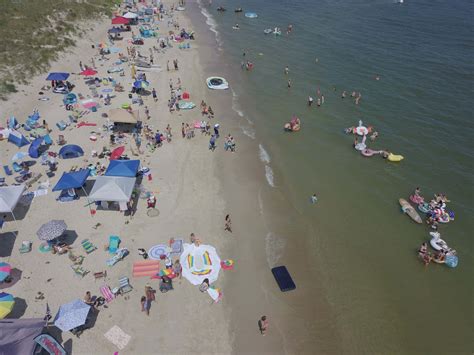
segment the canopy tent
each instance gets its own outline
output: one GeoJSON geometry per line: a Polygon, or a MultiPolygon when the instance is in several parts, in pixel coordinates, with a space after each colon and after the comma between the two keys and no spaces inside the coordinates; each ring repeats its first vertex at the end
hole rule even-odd
{"type": "Polygon", "coordinates": [[[111,161],[105,173],[105,176],[132,177],[136,177],[140,163],[140,160],[111,160],[111,161]]]}
{"type": "Polygon", "coordinates": [[[40,335],[46,323],[44,319],[40,318],[35,318],[33,319],[6,319],[0,320],[0,328],[2,331],[2,335],[0,338],[0,348],[4,354],[33,354],[33,351],[36,345],[34,338],[40,335]]]}
{"type": "Polygon", "coordinates": [[[119,108],[115,109],[111,109],[108,114],[110,121],[111,121],[115,123],[123,123],[136,124],[139,118],[139,116],[138,111],[132,111],[131,113],[124,109],[119,108]]]}
{"type": "Polygon", "coordinates": [[[120,25],[127,24],[129,23],[129,19],[128,19],[124,17],[119,16],[112,19],[112,24],[116,25],[120,25]]]}
{"type": "Polygon", "coordinates": [[[54,80],[59,81],[67,80],[70,74],[69,73],[59,72],[51,72],[46,79],[46,80],[50,81],[54,80]]]}
{"type": "Polygon", "coordinates": [[[121,17],[128,19],[133,19],[138,18],[138,14],[132,12],[128,12],[126,13],[121,17]]]}
{"type": "Polygon", "coordinates": [[[182,266],[182,275],[190,282],[194,285],[198,285],[204,281],[204,279],[208,279],[210,284],[217,280],[219,272],[221,268],[220,259],[215,248],[209,245],[198,245],[185,243],[183,251],[180,257],[180,262],[182,266]]]}
{"type": "Polygon", "coordinates": [[[14,215],[13,211],[15,208],[25,189],[25,185],[12,185],[10,186],[0,187],[0,213],[11,213],[15,221],[16,221],[15,215],[14,215]]]}
{"type": "Polygon", "coordinates": [[[81,156],[85,153],[84,152],[80,146],[74,145],[70,144],[72,145],[66,145],[62,147],[59,151],[59,157],[63,159],[67,159],[76,158],[81,156]]]}
{"type": "Polygon", "coordinates": [[[90,173],[90,169],[84,169],[79,171],[71,172],[64,172],[63,174],[57,183],[53,188],[52,191],[59,191],[69,189],[78,188],[82,188],[86,180],[90,173]]]}
{"type": "Polygon", "coordinates": [[[9,133],[8,137],[8,141],[14,144],[19,147],[22,147],[31,143],[19,132],[14,130],[11,130],[9,133]]]}
{"type": "Polygon", "coordinates": [[[101,176],[98,176],[93,187],[91,193],[90,191],[89,199],[93,201],[102,201],[125,202],[129,201],[135,185],[136,178],[132,177],[101,176]]]}
{"type": "Polygon", "coordinates": [[[28,150],[30,158],[35,158],[35,159],[39,157],[40,155],[40,147],[44,139],[44,137],[38,137],[40,138],[36,138],[31,144],[28,150]]]}

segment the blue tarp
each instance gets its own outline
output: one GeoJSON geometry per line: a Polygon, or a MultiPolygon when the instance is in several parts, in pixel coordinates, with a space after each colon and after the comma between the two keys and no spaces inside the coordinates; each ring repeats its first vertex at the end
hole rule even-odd
{"type": "Polygon", "coordinates": [[[57,183],[51,191],[57,191],[75,188],[79,188],[84,185],[86,180],[89,175],[90,171],[89,169],[84,169],[79,171],[73,172],[65,172],[61,177],[57,183]]]}
{"type": "Polygon", "coordinates": [[[136,177],[140,163],[140,160],[112,160],[109,165],[105,173],[106,176],[133,177],[136,177]]]}
{"type": "Polygon", "coordinates": [[[39,153],[40,147],[44,139],[44,137],[38,137],[40,138],[36,138],[31,144],[28,150],[28,151],[30,157],[35,159],[39,157],[40,155],[40,151],[39,153]]]}
{"type": "Polygon", "coordinates": [[[19,147],[22,147],[31,143],[19,132],[17,131],[12,131],[9,133],[8,140],[8,141],[14,144],[19,147]]]}
{"type": "Polygon", "coordinates": [[[72,145],[66,145],[61,148],[58,154],[59,154],[60,158],[64,159],[68,159],[75,158],[82,156],[84,152],[80,146],[74,145],[70,144],[72,145]]]}
{"type": "Polygon", "coordinates": [[[57,72],[51,72],[53,73],[49,73],[48,77],[45,79],[49,81],[54,80],[60,81],[67,80],[69,76],[69,73],[57,72]]]}

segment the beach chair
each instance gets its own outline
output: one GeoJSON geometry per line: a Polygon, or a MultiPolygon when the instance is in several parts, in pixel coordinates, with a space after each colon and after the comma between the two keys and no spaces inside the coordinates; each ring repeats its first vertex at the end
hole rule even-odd
{"type": "Polygon", "coordinates": [[[121,241],[119,237],[115,235],[111,235],[110,237],[109,235],[109,245],[108,250],[110,254],[114,254],[117,252],[120,241],[121,241]]]}
{"type": "Polygon", "coordinates": [[[124,277],[119,278],[119,286],[118,288],[120,293],[123,294],[130,292],[133,290],[132,286],[130,285],[128,277],[124,276],[124,277]]]}
{"type": "Polygon", "coordinates": [[[111,258],[106,261],[106,264],[109,266],[113,266],[119,261],[123,259],[129,253],[128,249],[124,248],[120,248],[122,249],[118,249],[115,255],[111,258]]]}
{"type": "Polygon", "coordinates": [[[115,296],[111,290],[109,286],[105,285],[101,287],[100,286],[100,291],[106,302],[109,303],[115,298],[115,296]]]}
{"type": "Polygon", "coordinates": [[[5,171],[5,174],[10,175],[8,176],[13,175],[13,172],[11,171],[9,166],[8,165],[4,165],[3,167],[3,171],[5,171]]]}
{"type": "Polygon", "coordinates": [[[56,124],[56,125],[60,131],[64,131],[67,127],[67,123],[62,120],[57,123],[56,124]]]}
{"type": "Polygon", "coordinates": [[[22,169],[20,165],[16,162],[13,162],[12,167],[13,165],[13,170],[16,172],[20,172],[22,169]]]}
{"type": "Polygon", "coordinates": [[[171,249],[170,255],[173,256],[180,256],[183,251],[183,239],[177,239],[171,238],[169,242],[169,245],[171,249]]]}
{"type": "Polygon", "coordinates": [[[50,134],[48,134],[44,136],[44,143],[48,145],[52,145],[53,142],[50,136],[48,135],[50,134]]]}
{"type": "Polygon", "coordinates": [[[65,141],[64,135],[59,135],[57,140],[57,144],[59,145],[63,145],[66,144],[66,139],[65,141]]]}
{"type": "Polygon", "coordinates": [[[82,246],[88,255],[89,254],[93,252],[93,251],[97,249],[98,248],[87,239],[84,239],[81,243],[82,246]]]}
{"type": "Polygon", "coordinates": [[[21,254],[30,252],[32,249],[32,242],[30,241],[23,241],[21,247],[20,246],[19,251],[21,254]]]}
{"type": "Polygon", "coordinates": [[[68,255],[69,259],[73,262],[74,265],[81,265],[84,259],[84,256],[77,256],[71,251],[69,251],[68,255]]]}
{"type": "Polygon", "coordinates": [[[74,271],[77,276],[84,277],[89,271],[84,269],[82,266],[76,265],[78,266],[72,265],[71,266],[72,270],[74,271]]]}
{"type": "Polygon", "coordinates": [[[96,280],[102,278],[104,278],[104,280],[107,276],[107,272],[105,269],[104,271],[96,272],[92,275],[94,275],[94,279],[96,280]]]}

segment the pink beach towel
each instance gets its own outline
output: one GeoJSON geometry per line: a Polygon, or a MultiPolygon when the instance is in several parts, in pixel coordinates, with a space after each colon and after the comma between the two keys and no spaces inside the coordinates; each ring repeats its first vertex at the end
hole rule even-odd
{"type": "Polygon", "coordinates": [[[109,286],[102,286],[100,289],[101,294],[102,294],[108,304],[109,303],[114,299],[114,296],[109,286]]]}

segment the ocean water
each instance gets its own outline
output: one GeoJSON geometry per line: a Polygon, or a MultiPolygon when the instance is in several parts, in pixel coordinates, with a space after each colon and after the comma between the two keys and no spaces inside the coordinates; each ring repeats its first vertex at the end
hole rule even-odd
{"type": "MultiPolygon", "coordinates": [[[[297,215],[307,233],[299,236],[307,245],[307,257],[314,261],[314,271],[322,275],[326,295],[336,317],[338,331],[342,336],[342,349],[350,353],[471,353],[473,348],[472,288],[473,170],[474,126],[472,122],[473,67],[472,2],[456,0],[449,1],[406,0],[402,6],[391,0],[275,0],[271,1],[241,0],[212,1],[212,6],[201,0],[201,11],[215,35],[217,48],[228,61],[228,76],[232,89],[232,108],[240,118],[241,131],[256,142],[269,190],[284,195],[288,211],[297,215]],[[417,185],[427,198],[438,192],[445,192],[452,202],[448,205],[456,214],[456,220],[440,227],[441,235],[458,253],[460,262],[456,270],[434,264],[424,267],[417,259],[415,251],[422,242],[429,240],[428,228],[414,223],[399,211],[398,198],[407,198],[417,185]],[[375,149],[388,149],[406,158],[400,163],[390,163],[378,157],[364,158],[352,148],[353,137],[344,134],[343,129],[357,124],[359,120],[376,128],[380,135],[369,147],[375,149]],[[282,127],[295,113],[302,120],[302,131],[292,134],[284,133],[282,127]],[[294,25],[291,35],[265,35],[262,30],[278,26],[284,31],[289,23],[294,25]],[[309,94],[315,98],[318,87],[326,100],[320,108],[306,105],[309,94]],[[232,11],[237,7],[258,13],[258,19],[249,19],[232,11]],[[243,59],[255,63],[252,71],[240,70],[243,59]],[[352,91],[360,92],[362,96],[359,106],[349,97],[352,91]],[[317,204],[311,205],[308,198],[315,192],[318,196],[317,204]],[[216,6],[226,6],[227,12],[218,14],[216,6]],[[286,85],[289,78],[293,84],[290,90],[286,85]],[[346,99],[340,98],[343,90],[347,92],[346,99]],[[231,29],[236,22],[241,30],[231,29]],[[283,74],[286,64],[290,75],[283,74]]],[[[274,230],[265,238],[269,248],[277,244],[268,254],[268,261],[278,259],[288,243],[281,239],[275,244],[272,240],[280,231],[274,230]]]]}

